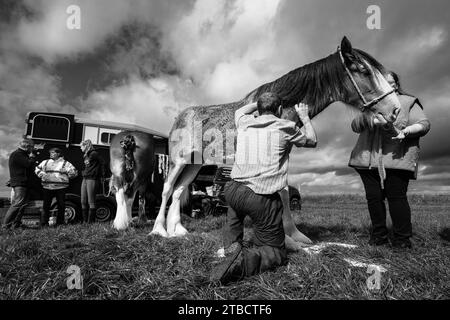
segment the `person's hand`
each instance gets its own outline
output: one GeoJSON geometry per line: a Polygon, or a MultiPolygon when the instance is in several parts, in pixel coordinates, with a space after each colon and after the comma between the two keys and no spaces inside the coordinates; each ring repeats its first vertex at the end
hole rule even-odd
{"type": "Polygon", "coordinates": [[[409,128],[407,127],[402,130],[398,131],[398,135],[394,137],[391,138],[394,140],[400,140],[400,141],[406,138],[406,137],[409,133],[409,128]]]}
{"type": "Polygon", "coordinates": [[[36,150],[40,150],[44,149],[45,145],[44,141],[43,143],[38,144],[34,144],[34,149],[36,150]]]}
{"type": "Polygon", "coordinates": [[[301,121],[304,122],[303,120],[307,121],[308,119],[309,121],[309,117],[308,113],[309,109],[308,105],[303,103],[300,103],[294,106],[294,107],[301,121]]]}

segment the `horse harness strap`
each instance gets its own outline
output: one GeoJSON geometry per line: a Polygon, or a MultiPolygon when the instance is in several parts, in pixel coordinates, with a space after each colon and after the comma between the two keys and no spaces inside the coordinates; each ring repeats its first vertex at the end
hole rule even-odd
{"type": "Polygon", "coordinates": [[[347,66],[346,66],[344,58],[341,50],[339,46],[338,48],[338,52],[343,66],[352,83],[356,90],[360,98],[363,102],[363,106],[360,107],[361,111],[365,111],[366,109],[370,108],[378,103],[391,94],[395,92],[395,89],[393,88],[387,92],[376,98],[375,98],[368,102],[362,93],[359,87],[347,66]]]}
{"type": "MultiPolygon", "coordinates": [[[[357,92],[360,98],[364,104],[360,108],[363,112],[368,109],[375,105],[394,92],[396,90],[393,88],[387,92],[376,98],[368,102],[365,98],[347,66],[344,59],[341,49],[338,46],[338,51],[342,65],[343,65],[345,70],[357,92]]],[[[378,146],[378,150],[379,156],[377,164],[378,173],[380,178],[381,189],[384,189],[384,182],[386,178],[386,172],[383,160],[382,149],[382,144],[381,139],[379,136],[378,146]]]]}

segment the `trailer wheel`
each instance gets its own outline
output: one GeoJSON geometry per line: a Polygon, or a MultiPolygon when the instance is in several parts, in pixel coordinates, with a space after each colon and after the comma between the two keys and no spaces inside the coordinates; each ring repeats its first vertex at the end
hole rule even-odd
{"type": "Polygon", "coordinates": [[[98,222],[105,222],[109,221],[113,219],[115,215],[115,206],[110,203],[107,201],[99,201],[96,205],[96,214],[95,221],[98,222]]]}
{"type": "Polygon", "coordinates": [[[79,206],[75,203],[69,200],[66,200],[65,203],[65,214],[64,221],[65,219],[65,224],[70,224],[75,223],[78,219],[80,215],[80,211],[79,206]]]}

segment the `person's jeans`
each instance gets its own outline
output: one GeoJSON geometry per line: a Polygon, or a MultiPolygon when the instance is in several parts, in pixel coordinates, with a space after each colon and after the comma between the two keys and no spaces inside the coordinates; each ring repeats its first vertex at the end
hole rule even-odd
{"type": "Polygon", "coordinates": [[[242,276],[249,276],[254,275],[287,263],[287,254],[285,246],[285,235],[282,222],[283,206],[282,202],[278,193],[267,195],[256,194],[248,187],[232,180],[225,185],[225,198],[229,206],[226,223],[223,230],[224,234],[224,244],[226,248],[234,242],[242,242],[244,227],[243,221],[247,214],[252,219],[254,232],[254,247],[243,248],[243,255],[242,276]]]}
{"type": "Polygon", "coordinates": [[[85,177],[82,181],[81,188],[81,203],[82,209],[95,209],[96,207],[96,192],[98,184],[98,181],[93,179],[85,179],[85,177]]]}
{"type": "Polygon", "coordinates": [[[24,207],[27,205],[27,201],[28,191],[26,187],[20,186],[16,186],[18,187],[14,187],[14,197],[12,201],[11,205],[6,214],[3,221],[3,227],[8,228],[12,226],[16,226],[20,225],[24,207]]]}
{"type": "Polygon", "coordinates": [[[43,194],[43,210],[41,218],[41,225],[47,225],[49,220],[51,203],[53,198],[56,197],[58,210],[56,224],[64,224],[65,210],[65,200],[66,188],[53,190],[45,189],[44,187],[43,194]]]}
{"type": "Polygon", "coordinates": [[[384,190],[382,189],[379,175],[377,170],[369,170],[357,169],[364,185],[368,207],[372,224],[372,238],[379,239],[387,238],[388,232],[386,225],[386,209],[384,200],[387,198],[391,220],[392,220],[394,241],[408,241],[412,235],[411,212],[407,197],[407,192],[411,173],[405,170],[386,169],[386,179],[384,183],[384,190]]]}

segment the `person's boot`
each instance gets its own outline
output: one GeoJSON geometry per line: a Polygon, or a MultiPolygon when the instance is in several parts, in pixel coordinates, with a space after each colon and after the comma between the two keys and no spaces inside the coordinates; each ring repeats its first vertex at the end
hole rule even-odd
{"type": "Polygon", "coordinates": [[[87,209],[82,209],[82,213],[83,223],[87,223],[88,221],[89,214],[89,210],[86,208],[87,209]]]}
{"type": "Polygon", "coordinates": [[[89,211],[88,222],[91,223],[95,222],[96,210],[97,209],[89,209],[89,211]]]}
{"type": "Polygon", "coordinates": [[[392,247],[395,249],[401,249],[399,250],[406,249],[412,249],[412,245],[411,241],[407,238],[408,239],[393,239],[392,243],[392,247]]]}
{"type": "Polygon", "coordinates": [[[375,237],[371,236],[368,243],[371,246],[380,246],[387,245],[389,244],[389,240],[387,236],[385,237],[375,237]]]}
{"type": "Polygon", "coordinates": [[[228,284],[229,282],[241,280],[244,276],[243,263],[244,256],[243,258],[242,244],[235,242],[229,248],[225,249],[225,258],[222,258],[220,262],[212,269],[210,277],[210,283],[216,283],[218,282],[224,285],[228,284]]]}
{"type": "Polygon", "coordinates": [[[43,211],[42,210],[40,220],[40,224],[41,228],[44,227],[50,226],[49,225],[49,217],[48,213],[47,213],[43,211]]]}
{"type": "Polygon", "coordinates": [[[63,209],[60,213],[59,209],[56,216],[56,225],[54,226],[63,225],[65,224],[65,212],[63,209]]]}

